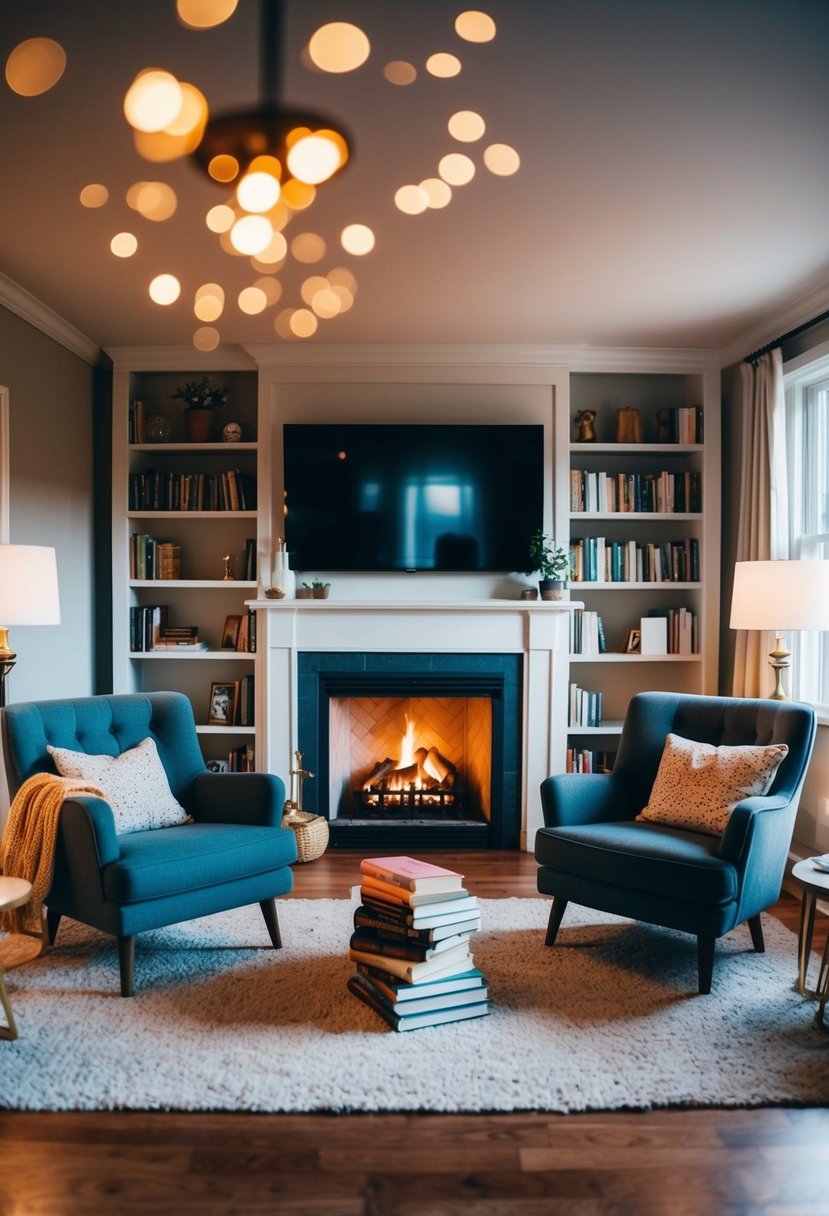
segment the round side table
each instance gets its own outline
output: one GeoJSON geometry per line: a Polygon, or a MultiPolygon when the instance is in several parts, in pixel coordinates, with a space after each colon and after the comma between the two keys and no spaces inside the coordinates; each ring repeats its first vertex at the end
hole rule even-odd
{"type": "MultiPolygon", "coordinates": [[[[14,877],[0,876],[0,912],[17,908],[27,903],[32,893],[32,886],[28,881],[14,877]]],[[[16,1025],[4,978],[5,970],[0,962],[0,1003],[5,1015],[7,1026],[0,1026],[0,1038],[8,1040],[15,1040],[18,1036],[16,1025]]]]}
{"type": "Polygon", "coordinates": [[[807,982],[809,964],[813,938],[816,905],[818,898],[829,900],[829,873],[817,869],[809,858],[796,864],[793,868],[791,876],[802,889],[802,895],[798,950],[798,974],[797,991],[802,995],[812,998],[821,997],[825,1003],[829,964],[829,940],[820,965],[817,988],[809,988],[807,982]]]}

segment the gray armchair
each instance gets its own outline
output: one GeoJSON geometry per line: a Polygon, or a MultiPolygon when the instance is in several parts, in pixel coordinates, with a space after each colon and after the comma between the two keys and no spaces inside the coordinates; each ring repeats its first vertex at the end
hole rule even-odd
{"type": "Polygon", "coordinates": [[[62,916],[67,916],[118,937],[122,996],[132,995],[136,933],[252,903],[259,903],[274,949],[281,945],[275,897],[292,889],[291,865],[296,859],[296,834],[280,827],[285,788],[279,776],[261,773],[217,774],[207,770],[200,750],[190,701],[180,693],[164,693],[130,694],[14,704],[0,711],[5,765],[11,797],[33,774],[56,772],[47,745],[114,758],[152,737],[174,797],[193,820],[174,826],[116,833],[113,812],[107,800],[87,795],[65,798],[60,812],[53,884],[45,900],[49,938],[53,942],[62,916]]]}
{"type": "Polygon", "coordinates": [[[698,992],[710,993],[716,939],[747,920],[755,950],[764,950],[760,913],[779,897],[799,798],[815,739],[815,715],[810,706],[777,701],[646,692],[637,695],[630,702],[613,771],[609,774],[572,774],[548,777],[540,786],[545,826],[538,831],[535,846],[538,891],[553,898],[545,944],[553,946],[569,901],[617,915],[693,934],[698,940],[698,992]],[[714,746],[785,743],[789,749],[766,796],[746,797],[736,805],[721,837],[636,819],[649,800],[668,733],[714,746]]]}

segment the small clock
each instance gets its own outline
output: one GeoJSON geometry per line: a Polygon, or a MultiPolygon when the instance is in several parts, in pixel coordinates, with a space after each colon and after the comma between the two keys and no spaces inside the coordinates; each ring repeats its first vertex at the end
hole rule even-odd
{"type": "Polygon", "coordinates": [[[229,422],[223,427],[222,434],[222,438],[224,442],[240,442],[242,434],[240,425],[235,422],[229,422]]]}

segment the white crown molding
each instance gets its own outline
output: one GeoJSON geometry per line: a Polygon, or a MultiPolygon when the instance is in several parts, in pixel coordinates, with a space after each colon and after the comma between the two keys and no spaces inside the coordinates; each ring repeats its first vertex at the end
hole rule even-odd
{"type": "Polygon", "coordinates": [[[0,273],[0,304],[90,364],[97,365],[101,359],[100,347],[14,281],[0,273]]]}
{"type": "Polygon", "coordinates": [[[720,351],[720,366],[724,368],[741,361],[751,353],[792,329],[806,323],[829,308],[829,274],[796,296],[792,297],[775,312],[736,338],[720,351]]]}
{"type": "Polygon", "coordinates": [[[279,368],[305,368],[325,366],[373,366],[426,365],[433,366],[564,367],[573,371],[701,372],[719,368],[719,352],[715,349],[594,347],[578,344],[418,344],[398,343],[380,344],[300,344],[249,345],[245,347],[260,367],[279,368]]]}
{"type": "Polygon", "coordinates": [[[225,346],[209,352],[201,352],[190,346],[142,346],[138,347],[118,347],[106,348],[105,353],[112,361],[114,370],[148,371],[161,372],[166,371],[185,372],[189,370],[210,371],[256,370],[256,360],[240,346],[225,346]]]}

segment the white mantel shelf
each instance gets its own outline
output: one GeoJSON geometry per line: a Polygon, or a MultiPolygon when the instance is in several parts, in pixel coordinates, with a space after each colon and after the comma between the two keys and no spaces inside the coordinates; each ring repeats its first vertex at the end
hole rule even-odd
{"type": "Polygon", "coordinates": [[[511,653],[523,655],[522,848],[532,849],[536,830],[543,824],[538,786],[547,775],[563,771],[567,736],[569,618],[578,601],[527,601],[513,598],[461,601],[392,601],[325,599],[281,600],[258,598],[247,603],[258,612],[257,644],[266,654],[264,682],[257,681],[257,721],[260,725],[256,752],[264,757],[264,769],[284,775],[293,767],[294,751],[303,745],[297,737],[297,659],[300,652],[313,651],[367,653],[511,653]]]}

